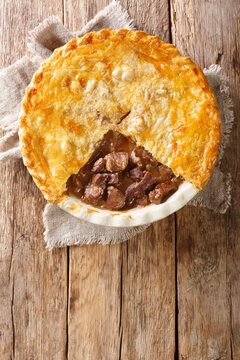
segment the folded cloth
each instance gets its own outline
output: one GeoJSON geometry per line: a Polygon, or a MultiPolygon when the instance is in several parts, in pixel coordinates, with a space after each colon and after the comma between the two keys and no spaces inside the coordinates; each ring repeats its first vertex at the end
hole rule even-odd
{"type": "MultiPolygon", "coordinates": [[[[26,86],[30,83],[32,76],[42,60],[50,56],[54,49],[65,44],[72,38],[81,36],[90,31],[97,31],[103,28],[120,29],[118,28],[134,29],[133,21],[117,1],[113,2],[101,11],[79,31],[74,33],[67,30],[63,25],[58,17],[52,16],[46,19],[30,32],[28,46],[32,56],[25,56],[7,68],[0,71],[0,127],[5,131],[5,135],[0,140],[0,160],[15,159],[21,158],[18,146],[18,114],[26,86]]],[[[95,225],[76,218],[53,205],[47,204],[44,210],[43,217],[45,229],[44,236],[48,249],[60,246],[79,244],[89,244],[95,242],[103,244],[121,242],[127,240],[136,234],[146,229],[148,225],[129,228],[118,228],[95,225]]],[[[234,118],[227,80],[221,73],[221,68],[217,65],[212,65],[207,69],[203,69],[212,88],[216,95],[221,112],[222,124],[222,143],[220,147],[218,164],[215,168],[208,184],[189,204],[195,206],[204,206],[216,212],[225,213],[230,205],[231,199],[231,174],[223,174],[220,169],[220,164],[232,127],[234,118]]]]}

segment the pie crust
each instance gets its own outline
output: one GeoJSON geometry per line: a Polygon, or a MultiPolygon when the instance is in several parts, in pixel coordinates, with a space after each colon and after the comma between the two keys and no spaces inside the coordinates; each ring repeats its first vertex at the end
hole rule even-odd
{"type": "Polygon", "coordinates": [[[20,148],[24,162],[37,185],[41,190],[47,200],[59,203],[67,198],[66,183],[69,177],[74,174],[88,161],[98,143],[109,130],[117,131],[130,138],[139,146],[143,146],[161,163],[171,168],[176,176],[181,176],[200,189],[206,184],[216,163],[221,137],[221,125],[220,114],[215,96],[200,68],[187,57],[182,56],[172,44],[165,43],[155,36],[151,36],[141,31],[103,29],[72,40],[62,47],[55,50],[51,57],[41,63],[40,69],[34,74],[32,81],[26,90],[21,107],[19,132],[20,148]]]}

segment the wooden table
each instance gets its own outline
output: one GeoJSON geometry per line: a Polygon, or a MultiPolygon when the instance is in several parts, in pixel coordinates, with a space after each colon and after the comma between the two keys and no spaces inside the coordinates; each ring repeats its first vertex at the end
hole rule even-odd
{"type": "MultiPolygon", "coordinates": [[[[43,235],[42,213],[45,201],[20,160],[1,164],[0,269],[0,359],[37,360],[41,359],[100,360],[125,360],[212,359],[240,359],[240,211],[239,203],[240,127],[238,122],[240,111],[238,93],[240,66],[239,61],[240,11],[239,0],[120,0],[121,4],[126,8],[138,28],[161,37],[164,41],[173,42],[183,54],[188,55],[203,68],[213,63],[219,63],[230,82],[230,93],[233,99],[236,120],[229,145],[226,150],[222,166],[223,170],[232,174],[233,184],[231,209],[223,216],[206,209],[188,207],[151,226],[148,230],[130,241],[119,245],[105,246],[97,245],[57,249],[52,252],[46,250],[43,235]]],[[[1,67],[7,66],[25,54],[28,31],[49,15],[58,15],[70,30],[78,30],[110,1],[106,0],[22,0],[0,0],[1,22],[1,67]]]]}

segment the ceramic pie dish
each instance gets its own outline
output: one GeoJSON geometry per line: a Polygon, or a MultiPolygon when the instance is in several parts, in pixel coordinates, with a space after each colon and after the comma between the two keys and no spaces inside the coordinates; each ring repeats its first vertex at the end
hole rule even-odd
{"type": "Polygon", "coordinates": [[[103,29],[72,40],[64,46],[54,51],[53,55],[42,63],[27,89],[21,106],[19,131],[20,147],[24,163],[46,199],[78,217],[99,224],[117,226],[133,226],[151,222],[167,216],[185,205],[208,181],[217,160],[218,149],[221,141],[221,125],[220,114],[215,97],[201,69],[187,57],[183,57],[173,45],[162,42],[159,38],[139,31],[103,29]],[[101,145],[109,134],[126,139],[119,142],[110,141],[104,149],[101,145]]]}
{"type": "Polygon", "coordinates": [[[153,204],[142,207],[135,208],[125,211],[112,211],[94,207],[85,203],[78,198],[72,195],[65,201],[59,205],[62,209],[80,219],[88,221],[95,224],[119,227],[127,227],[143,225],[160,220],[179,210],[185,205],[200,191],[193,186],[188,182],[186,181],[181,184],[178,190],[164,202],[158,205],[153,204]]]}

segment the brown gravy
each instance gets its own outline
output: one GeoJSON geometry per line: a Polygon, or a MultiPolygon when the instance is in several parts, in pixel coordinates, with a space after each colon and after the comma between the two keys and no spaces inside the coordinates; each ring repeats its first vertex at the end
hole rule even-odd
{"type": "Polygon", "coordinates": [[[160,203],[165,200],[168,196],[177,190],[182,180],[174,175],[170,169],[157,162],[148,151],[142,147],[138,147],[128,138],[117,132],[109,131],[105,136],[87,163],[79,170],[78,174],[74,174],[68,179],[67,186],[68,193],[72,193],[83,201],[96,207],[105,208],[111,210],[125,210],[140,206],[144,206],[153,203],[160,203]],[[93,171],[95,162],[100,159],[105,164],[103,169],[99,167],[99,171],[93,171]],[[108,154],[110,154],[110,162],[106,163],[108,154]],[[116,166],[120,166],[120,170],[116,172],[116,166]],[[102,183],[94,183],[96,179],[102,183]],[[126,157],[128,159],[126,164],[126,157]]]}

